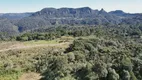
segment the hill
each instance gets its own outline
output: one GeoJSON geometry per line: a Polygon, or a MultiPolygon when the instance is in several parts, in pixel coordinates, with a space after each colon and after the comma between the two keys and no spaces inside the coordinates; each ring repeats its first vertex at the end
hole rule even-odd
{"type": "Polygon", "coordinates": [[[1,35],[4,36],[12,36],[16,34],[18,34],[29,31],[37,29],[46,28],[48,28],[52,26],[69,25],[73,26],[76,25],[80,26],[85,25],[94,25],[92,26],[99,25],[108,25],[112,26],[119,25],[135,25],[142,24],[142,14],[136,14],[126,13],[120,10],[113,11],[109,12],[107,12],[103,9],[99,10],[94,10],[88,7],[84,7],[80,8],[58,8],[60,9],[52,8],[45,8],[40,11],[31,13],[14,13],[0,14],[0,24],[1,35]],[[3,34],[4,33],[6,34],[3,34]]]}
{"type": "Polygon", "coordinates": [[[1,12],[0,17],[1,18],[14,19],[19,19],[30,16],[32,13],[8,13],[2,14],[1,12]]]}

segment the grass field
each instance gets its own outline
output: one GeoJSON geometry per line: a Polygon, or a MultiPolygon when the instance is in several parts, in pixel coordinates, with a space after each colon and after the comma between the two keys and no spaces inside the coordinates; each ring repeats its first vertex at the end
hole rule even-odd
{"type": "MultiPolygon", "coordinates": [[[[66,49],[69,45],[70,44],[71,44],[74,39],[74,38],[67,37],[63,37],[61,38],[49,41],[43,40],[33,41],[19,42],[15,41],[9,42],[1,42],[0,45],[0,80],[18,80],[21,75],[22,77],[22,74],[26,74],[28,70],[29,71],[31,72],[33,71],[34,73],[34,69],[33,67],[35,66],[33,66],[36,62],[35,57],[40,56],[38,55],[43,55],[44,53],[60,51],[63,52],[65,48],[66,49]]],[[[21,79],[23,80],[23,78],[21,79]]]]}
{"type": "Polygon", "coordinates": [[[59,43],[58,40],[53,40],[49,41],[43,40],[40,40],[36,41],[31,41],[23,42],[23,44],[29,46],[27,45],[32,45],[45,44],[58,44],[59,43]]]}

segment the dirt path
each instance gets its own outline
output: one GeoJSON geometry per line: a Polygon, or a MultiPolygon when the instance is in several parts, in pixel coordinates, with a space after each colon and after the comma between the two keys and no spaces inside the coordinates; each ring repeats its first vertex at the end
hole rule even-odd
{"type": "Polygon", "coordinates": [[[41,44],[31,45],[27,45],[19,44],[13,45],[7,48],[0,50],[0,52],[3,52],[11,50],[24,49],[32,48],[39,47],[55,47],[53,46],[58,47],[66,47],[71,43],[67,42],[66,43],[62,43],[54,44],[41,44]]]}
{"type": "Polygon", "coordinates": [[[43,77],[39,75],[41,74],[37,73],[29,72],[31,73],[25,73],[18,79],[21,80],[41,80],[39,79],[43,77]]]}

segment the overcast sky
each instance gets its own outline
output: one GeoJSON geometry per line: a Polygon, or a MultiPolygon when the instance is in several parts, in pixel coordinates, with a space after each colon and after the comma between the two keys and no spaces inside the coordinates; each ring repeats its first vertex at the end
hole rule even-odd
{"type": "Polygon", "coordinates": [[[42,8],[51,7],[57,8],[66,7],[78,8],[79,7],[89,7],[93,9],[99,9],[104,8],[104,10],[109,11],[118,10],[122,10],[126,12],[133,13],[142,13],[142,0],[0,0],[0,13],[14,13],[29,12],[33,12],[41,10],[42,8]]]}

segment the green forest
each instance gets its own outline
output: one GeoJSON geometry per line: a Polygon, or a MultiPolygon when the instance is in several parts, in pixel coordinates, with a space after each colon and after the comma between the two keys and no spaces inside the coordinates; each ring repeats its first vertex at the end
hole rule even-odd
{"type": "Polygon", "coordinates": [[[9,50],[4,52],[0,52],[0,80],[18,80],[19,76],[23,73],[28,72],[33,72],[40,73],[42,76],[41,80],[142,80],[142,24],[130,25],[123,24],[119,25],[113,25],[109,24],[107,25],[85,26],[70,25],[58,26],[50,27],[45,29],[45,28],[36,29],[31,31],[25,32],[16,36],[5,37],[1,36],[1,42],[6,41],[16,41],[20,42],[39,41],[43,40],[48,41],[52,41],[58,39],[60,39],[59,43],[65,43],[70,41],[71,40],[70,44],[66,48],[62,48],[57,46],[56,47],[42,48],[43,47],[38,48],[20,50],[9,50]],[[63,36],[67,38],[62,38],[63,36]],[[68,38],[69,37],[73,37],[72,38],[68,38]]]}

